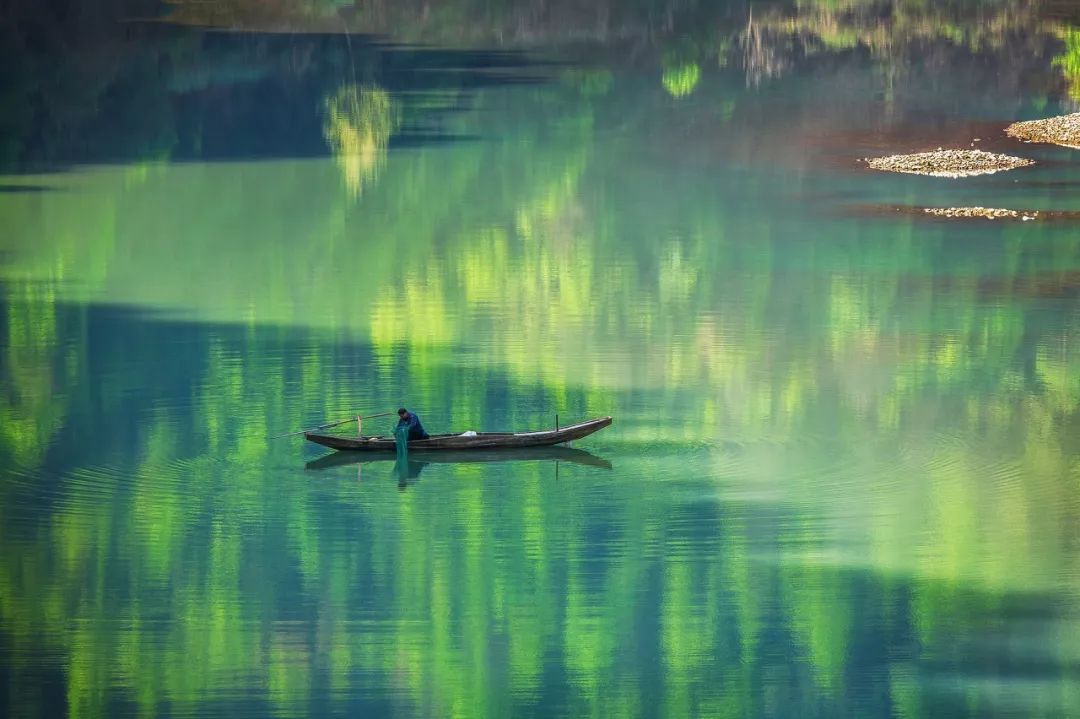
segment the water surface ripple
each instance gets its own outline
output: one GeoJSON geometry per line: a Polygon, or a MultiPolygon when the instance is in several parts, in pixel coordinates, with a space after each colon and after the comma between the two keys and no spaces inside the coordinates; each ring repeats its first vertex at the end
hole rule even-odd
{"type": "MultiPolygon", "coordinates": [[[[587,13],[575,3],[342,3],[108,2],[69,15],[23,2],[5,28],[0,148],[0,713],[5,716],[810,717],[1080,717],[1078,552],[1080,427],[1080,246],[1069,189],[1080,180],[1075,151],[1015,142],[1000,131],[1011,122],[1074,110],[1079,17],[1057,2],[850,2],[748,3],[612,2],[587,13]],[[407,405],[431,431],[529,430],[612,414],[612,426],[565,451],[500,462],[486,456],[339,458],[286,432],[407,405]],[[979,148],[1035,159],[1035,166],[964,181],[869,172],[861,158],[939,148],[979,148]],[[1053,222],[929,221],[911,208],[980,206],[1039,210],[1053,222]]],[[[364,421],[364,433],[390,434],[388,417],[364,421]]]]}

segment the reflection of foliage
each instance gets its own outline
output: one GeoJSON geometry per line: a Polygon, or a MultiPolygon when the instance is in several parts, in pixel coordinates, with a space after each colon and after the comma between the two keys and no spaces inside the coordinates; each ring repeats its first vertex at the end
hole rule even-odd
{"type": "Polygon", "coordinates": [[[1062,31],[1062,37],[1065,44],[1064,51],[1053,59],[1054,66],[1060,68],[1068,84],[1070,95],[1076,100],[1080,100],[1080,30],[1070,27],[1062,31]]]}
{"type": "MultiPolygon", "coordinates": [[[[93,155],[111,160],[168,156],[177,142],[172,110],[167,93],[169,43],[156,43],[140,33],[116,32],[116,14],[122,12],[121,0],[107,0],[71,13],[63,10],[68,4],[16,3],[0,22],[0,63],[10,71],[0,74],[0,162],[17,166],[21,163],[78,159],[93,155]]],[[[137,13],[138,0],[128,3],[128,10],[137,13]]]]}
{"type": "Polygon", "coordinates": [[[675,46],[664,52],[661,58],[662,76],[662,85],[671,97],[678,99],[692,94],[697,87],[701,77],[701,70],[698,60],[703,53],[693,40],[688,38],[681,41],[675,46]]]}
{"type": "Polygon", "coordinates": [[[65,403],[53,386],[80,370],[76,347],[61,347],[61,329],[58,325],[55,296],[51,290],[33,282],[17,282],[7,288],[10,298],[0,327],[7,331],[0,338],[4,356],[0,360],[4,375],[0,383],[0,446],[11,460],[23,467],[34,467],[42,461],[46,446],[63,421],[65,403]]]}
{"type": "MultiPolygon", "coordinates": [[[[899,70],[906,66],[908,50],[921,43],[960,47],[975,51],[1007,48],[1025,44],[1035,45],[1052,31],[1054,25],[1039,18],[1037,3],[1029,0],[991,2],[984,4],[957,2],[924,3],[918,0],[802,0],[793,12],[780,7],[753,15],[741,36],[747,75],[754,82],[781,74],[803,57],[864,48],[885,65],[899,70]]],[[[1014,48],[1013,53],[1032,53],[1030,48],[1014,48]]]]}
{"type": "MultiPolygon", "coordinates": [[[[247,694],[279,713],[302,713],[319,702],[344,714],[357,696],[386,698],[388,713],[491,716],[538,714],[531,702],[559,690],[576,715],[742,716],[888,714],[932,717],[941,688],[922,681],[950,652],[973,610],[991,612],[1012,592],[1049,593],[1076,573],[1076,555],[1061,543],[1077,522],[1075,425],[1080,413],[1079,331],[1071,312],[1080,241],[1049,227],[985,237],[978,252],[957,259],[941,230],[848,222],[810,242],[791,243],[779,212],[747,211],[700,180],[626,172],[641,136],[594,142],[593,112],[626,110],[582,101],[619,93],[602,79],[481,94],[466,127],[496,140],[405,152],[355,204],[342,195],[337,168],[328,160],[157,166],[50,177],[64,192],[3,198],[6,304],[2,382],[5,457],[39,468],[55,432],[104,445],[72,453],[36,503],[0,501],[0,622],[19,677],[43,646],[61,659],[69,713],[94,717],[128,700],[146,716],[247,694]],[[296,445],[268,443],[266,435],[361,407],[396,407],[402,391],[421,408],[441,408],[434,427],[528,426],[547,408],[619,415],[620,469],[635,482],[553,483],[537,465],[515,466],[509,482],[464,465],[405,495],[377,480],[313,482],[293,474],[296,445]],[[63,299],[182,310],[205,322],[120,324],[112,342],[94,343],[93,364],[60,348],[85,345],[86,322],[63,299]],[[39,533],[9,518],[39,505],[39,533]],[[111,444],[99,427],[125,427],[111,444]]],[[[364,106],[359,89],[345,88],[333,142],[382,152],[395,124],[392,98],[364,106]]],[[[745,170],[738,182],[770,201],[792,188],[745,170]]],[[[1047,680],[1021,698],[1054,715],[1061,683],[1047,680]]],[[[7,689],[12,705],[40,708],[43,695],[24,678],[7,689]]],[[[967,695],[958,715],[991,714],[976,701],[981,681],[950,678],[967,695]]],[[[1069,631],[1048,641],[1047,653],[1072,651],[1069,631]]]]}
{"type": "Polygon", "coordinates": [[[350,85],[341,88],[325,101],[325,114],[324,135],[341,170],[347,187],[354,196],[360,196],[364,186],[374,181],[385,159],[389,139],[399,126],[399,113],[395,103],[386,91],[376,86],[361,87],[350,85]]]}
{"type": "Polygon", "coordinates": [[[283,28],[336,31],[342,28],[338,14],[339,9],[352,5],[352,0],[216,0],[212,3],[199,0],[169,0],[169,20],[175,23],[189,25],[223,27],[235,29],[260,29],[267,30],[283,28]]]}
{"type": "MultiPolygon", "coordinates": [[[[664,62],[663,86],[676,98],[693,92],[707,57],[723,67],[740,57],[750,85],[783,75],[810,56],[866,50],[892,72],[904,70],[911,49],[931,42],[937,50],[949,47],[979,51],[1008,49],[1012,55],[1039,56],[1060,23],[1041,17],[1039,0],[990,0],[981,4],[960,0],[800,0],[794,3],[709,3],[702,0],[645,0],[633,3],[604,2],[587,9],[575,0],[515,0],[480,4],[455,0],[434,5],[424,0],[404,0],[390,4],[377,0],[357,0],[353,11],[340,16],[330,2],[281,3],[234,0],[224,3],[181,3],[172,19],[188,23],[248,27],[339,30],[343,27],[390,35],[396,40],[427,42],[453,46],[486,46],[492,43],[521,47],[582,43],[617,48],[631,43],[667,55],[676,50],[684,55],[678,63],[664,62]],[[688,37],[697,52],[685,53],[688,37]]],[[[947,70],[948,57],[933,51],[926,56],[947,70]]],[[[1067,77],[1076,77],[1062,57],[1067,77]]]]}
{"type": "Polygon", "coordinates": [[[664,87],[672,97],[679,98],[691,94],[697,86],[700,79],[700,68],[695,62],[664,67],[662,78],[664,87]]]}
{"type": "Polygon", "coordinates": [[[609,69],[597,68],[584,69],[574,68],[563,72],[560,76],[561,82],[578,89],[582,96],[588,98],[597,98],[605,96],[610,92],[614,79],[613,74],[609,69]]]}
{"type": "MultiPolygon", "coordinates": [[[[417,116],[429,121],[423,129],[438,135],[438,112],[450,109],[465,86],[473,89],[504,81],[491,70],[502,68],[495,60],[477,63],[464,52],[451,59],[445,51],[412,54],[410,58],[442,71],[425,74],[416,63],[384,63],[392,50],[364,39],[322,34],[302,36],[267,33],[217,33],[145,23],[106,22],[96,15],[143,16],[133,3],[156,5],[156,0],[104,0],[90,9],[53,18],[53,4],[18,3],[15,19],[0,19],[0,64],[19,71],[0,74],[0,161],[18,170],[91,163],[158,160],[214,160],[241,157],[309,157],[326,153],[328,130],[354,190],[378,167],[387,137],[398,125],[397,95],[388,98],[387,93],[408,91],[417,116]],[[346,78],[378,78],[379,87],[340,87],[346,78]],[[228,94],[227,110],[222,110],[219,99],[228,94]]],[[[510,66],[520,67],[520,58],[507,56],[510,66]]],[[[217,7],[218,3],[198,3],[201,8],[217,7]]]]}

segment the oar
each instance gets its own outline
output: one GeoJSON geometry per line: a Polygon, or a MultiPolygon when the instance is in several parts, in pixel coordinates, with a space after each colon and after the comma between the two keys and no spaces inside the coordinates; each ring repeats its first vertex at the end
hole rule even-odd
{"type": "Polygon", "coordinates": [[[298,435],[333,427],[360,419],[368,419],[391,415],[395,412],[385,412],[359,417],[352,417],[339,421],[332,422],[324,424],[308,429],[277,435],[270,438],[273,439],[298,435]]]}

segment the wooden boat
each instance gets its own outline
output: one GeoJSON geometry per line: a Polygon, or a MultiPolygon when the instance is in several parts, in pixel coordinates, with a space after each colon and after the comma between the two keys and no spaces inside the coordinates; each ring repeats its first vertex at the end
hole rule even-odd
{"type": "MultiPolygon", "coordinates": [[[[536,447],[555,445],[583,438],[611,424],[612,417],[603,417],[555,429],[516,433],[502,432],[484,432],[472,434],[450,434],[432,435],[426,439],[408,441],[408,448],[410,455],[414,452],[439,450],[494,449],[536,447]]],[[[372,452],[392,452],[396,449],[394,437],[371,436],[349,437],[308,432],[303,435],[307,440],[333,449],[372,452]]]]}
{"type": "MultiPolygon", "coordinates": [[[[483,449],[470,449],[436,452],[420,450],[409,452],[409,461],[427,464],[479,464],[532,461],[561,462],[596,467],[610,470],[613,466],[609,461],[584,450],[563,446],[542,446],[527,448],[483,449]]],[[[305,470],[321,470],[345,466],[373,464],[394,461],[395,457],[387,453],[373,453],[340,451],[329,453],[306,463],[305,470]]]]}

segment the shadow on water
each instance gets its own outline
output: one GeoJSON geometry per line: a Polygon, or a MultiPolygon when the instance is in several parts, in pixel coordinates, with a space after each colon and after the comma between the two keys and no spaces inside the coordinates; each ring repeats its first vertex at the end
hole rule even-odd
{"type": "Polygon", "coordinates": [[[30,194],[51,191],[55,191],[56,188],[44,185],[26,184],[0,184],[0,194],[30,194]]]}
{"type": "MultiPolygon", "coordinates": [[[[442,49],[394,45],[369,35],[244,32],[141,22],[103,22],[66,30],[67,17],[12,22],[0,29],[0,42],[8,44],[0,60],[17,70],[0,79],[0,95],[16,107],[0,128],[0,171],[15,173],[57,171],[75,165],[159,161],[214,161],[322,157],[337,154],[329,128],[344,117],[362,138],[367,130],[363,123],[391,123],[393,145],[411,147],[473,140],[445,126],[477,90],[485,88],[545,83],[556,64],[511,51],[442,49]],[[343,116],[333,101],[347,88],[385,93],[389,100],[385,118],[370,117],[370,108],[356,108],[361,114],[343,116]],[[58,47],[52,45],[69,30],[80,42],[58,47]],[[84,90],[63,95],[48,88],[83,86],[84,90]],[[48,25],[49,33],[39,33],[36,24],[48,25]],[[100,56],[113,58],[104,67],[100,56]]],[[[0,192],[29,192],[24,186],[8,184],[0,192]]],[[[32,16],[38,11],[24,6],[19,12],[32,16]]]]}
{"type": "MultiPolygon", "coordinates": [[[[385,256],[370,242],[362,254],[314,220],[347,213],[295,191],[315,211],[275,245],[272,231],[290,219],[285,203],[229,204],[228,186],[260,194],[252,172],[212,185],[188,205],[168,182],[105,208],[100,229],[76,206],[53,246],[28,233],[25,276],[60,277],[89,266],[96,291],[155,306],[193,307],[223,321],[164,321],[139,310],[61,303],[30,280],[9,283],[0,298],[0,704],[11,716],[152,714],[487,716],[1077,716],[1073,545],[1077,399],[1074,308],[1027,301],[1027,293],[1073,292],[1076,242],[984,242],[972,253],[932,223],[909,237],[853,224],[826,226],[802,245],[779,239],[810,224],[772,203],[754,206],[688,191],[665,207],[659,187],[690,189],[672,172],[636,174],[620,161],[597,175],[569,173],[585,150],[534,179],[503,208],[458,221],[480,195],[462,191],[426,229],[388,225],[385,256]],[[427,456],[376,465],[374,482],[312,481],[297,465],[314,451],[267,435],[403,401],[420,409],[430,427],[520,425],[548,413],[635,415],[594,445],[619,461],[556,486],[549,461],[453,462],[429,471],[427,456]],[[415,279],[431,306],[386,293],[400,313],[367,323],[371,296],[415,279]],[[157,246],[147,238],[212,206],[229,216],[157,246]],[[324,312],[338,323],[322,330],[289,324],[293,308],[324,312]],[[272,220],[241,240],[221,241],[239,217],[253,225],[261,213],[272,220]],[[474,323],[466,313],[478,297],[509,310],[474,323]],[[406,489],[425,471],[470,481],[431,481],[399,497],[389,477],[406,489]],[[694,233],[658,245],[675,213],[694,233]],[[546,325],[514,303],[516,296],[564,321],[546,325]],[[534,253],[517,264],[497,260],[520,246],[534,253]],[[580,216],[610,229],[591,237],[580,216]],[[372,295],[346,294],[371,277],[372,295]],[[523,226],[495,242],[510,217],[523,226]],[[297,300],[323,278],[327,292],[297,300]],[[192,277],[211,302],[195,304],[192,277]],[[551,273],[562,287],[530,284],[551,273]],[[1003,273],[1008,282],[963,281],[1003,273]]],[[[399,134],[441,132],[468,88],[499,73],[439,69],[432,56],[334,39],[134,28],[117,68],[93,69],[106,91],[71,100],[81,111],[105,98],[101,115],[47,107],[48,128],[15,120],[13,162],[72,163],[84,158],[219,158],[325,152],[322,107],[344,87],[379,85],[404,114],[399,134]],[[169,56],[144,37],[155,32],[189,39],[169,56]],[[433,66],[394,73],[396,61],[433,66]]],[[[62,68],[18,75],[32,98],[41,86],[81,87],[76,50],[62,68]]],[[[531,152],[517,164],[479,156],[477,172],[506,167],[478,189],[530,174],[531,152]]],[[[436,164],[433,183],[399,180],[427,203],[453,189],[436,164]]],[[[669,70],[667,93],[687,91],[698,69],[689,58],[669,70]]],[[[345,226],[366,229],[408,212],[412,200],[345,226]]],[[[671,147],[700,154],[676,123],[671,147]]]]}
{"type": "MultiPolygon", "coordinates": [[[[0,581],[5,600],[0,619],[0,698],[13,715],[35,715],[50,700],[84,716],[121,716],[136,696],[208,714],[219,697],[251,697],[233,716],[266,716],[264,701],[308,715],[373,714],[401,697],[401,647],[409,646],[410,706],[430,701],[432,716],[447,715],[444,697],[458,690],[477,716],[576,716],[585,704],[657,706],[656,716],[694,716],[693,707],[732,707],[737,716],[990,716],[1005,697],[1019,715],[1073,713],[1067,689],[1073,660],[1062,637],[1075,619],[1061,595],[968,588],[973,582],[830,564],[830,550],[866,547],[864,536],[832,533],[865,523],[891,538],[892,502],[861,494],[841,513],[798,494],[851,493],[825,473],[807,485],[787,469],[783,490],[755,501],[718,494],[712,462],[725,458],[702,442],[692,464],[693,436],[669,442],[670,409],[696,418],[695,385],[649,396],[515,379],[494,364],[460,363],[460,355],[342,340],[341,335],[297,328],[168,321],[127,308],[42,302],[34,291],[0,305],[0,335],[21,349],[0,358],[1,399],[9,403],[0,477],[0,581]],[[607,462],[579,449],[544,450],[540,461],[510,461],[482,474],[467,462],[450,463],[440,473],[483,481],[434,481],[399,496],[418,481],[430,462],[416,453],[390,471],[384,459],[372,484],[306,481],[297,464],[300,442],[269,443],[266,436],[359,407],[393,407],[406,389],[410,406],[452,408],[424,418],[433,426],[519,426],[559,402],[565,413],[587,415],[592,401],[635,415],[599,446],[619,459],[617,471],[591,473],[561,485],[536,480],[567,457],[607,462]],[[515,672],[490,672],[487,666],[524,661],[515,672]],[[1045,685],[1013,691],[1034,673],[1045,685]],[[311,681],[273,683],[292,672],[311,681]],[[507,642],[522,642],[528,650],[513,655],[507,642]],[[164,677],[184,675],[191,683],[172,685],[164,677]],[[92,339],[71,354],[72,338],[92,339]],[[228,621],[206,621],[221,609],[228,621]]],[[[730,439],[715,447],[764,466],[787,453],[782,446],[730,439]]],[[[951,503],[940,527],[976,526],[964,513],[982,497],[974,490],[951,503]]],[[[942,548],[970,572],[981,557],[974,540],[942,548]]],[[[827,408],[830,426],[845,427],[850,415],[827,408]]],[[[1005,565],[998,577],[1039,557],[1033,552],[1005,565]]],[[[967,476],[941,473],[935,486],[953,486],[967,476]]],[[[879,461],[856,475],[871,482],[879,461]]],[[[794,436],[805,439],[812,424],[797,424],[794,436]]],[[[828,450],[788,456],[812,460],[828,450]]]]}
{"type": "MultiPolygon", "coordinates": [[[[0,484],[0,496],[23,508],[47,513],[59,497],[64,475],[93,466],[91,481],[127,486],[142,481],[173,483],[191,468],[189,462],[209,461],[223,472],[228,462],[213,455],[213,445],[225,438],[267,442],[261,463],[276,455],[293,458],[306,449],[299,438],[264,440],[282,428],[311,425],[313,417],[348,414],[355,407],[398,407],[402,389],[415,385],[421,375],[432,387],[463,389],[410,394],[410,405],[425,407],[432,426],[531,425],[550,408],[548,390],[541,384],[518,380],[493,367],[467,368],[429,361],[421,371],[398,365],[377,383],[368,375],[378,366],[378,348],[368,343],[330,338],[323,331],[268,325],[249,335],[240,326],[198,321],[143,306],[50,302],[51,331],[27,340],[15,361],[0,360],[0,386],[6,393],[0,408],[21,421],[8,426],[16,438],[0,436],[0,453],[7,452],[7,469],[20,480],[0,484]],[[222,423],[198,396],[208,387],[221,394],[236,393],[229,405],[275,399],[271,414],[222,423]],[[166,433],[175,459],[152,478],[143,478],[131,450],[146,441],[153,430],[166,433]],[[98,339],[78,360],[69,354],[69,338],[91,335],[98,339]],[[108,393],[109,433],[100,432],[101,392],[108,393]],[[318,389],[305,388],[304,379],[311,366],[318,366],[318,389]],[[88,379],[110,366],[108,389],[88,379]],[[247,368],[237,376],[220,364],[224,357],[247,368]],[[479,386],[499,389],[492,397],[468,389],[479,386]],[[51,394],[39,391],[42,382],[50,382],[51,394]],[[57,366],[64,366],[64,376],[53,379],[57,366]],[[373,395],[368,388],[377,384],[384,388],[373,395]]],[[[497,451],[409,452],[409,466],[558,461],[612,470],[612,462],[581,449],[562,446],[497,451]]],[[[45,306],[20,294],[37,297],[44,284],[0,283],[0,337],[9,337],[23,326],[23,311],[34,317],[45,306]]],[[[394,456],[337,451],[306,463],[308,470],[394,461],[394,456]]],[[[562,400],[567,414],[585,415],[584,390],[575,390],[562,400]]],[[[295,462],[278,460],[272,466],[288,472],[295,462]]]]}
{"type": "Polygon", "coordinates": [[[411,484],[415,484],[419,479],[421,473],[428,463],[408,460],[407,461],[397,460],[394,464],[393,472],[397,480],[397,486],[400,491],[404,491],[411,484]]]}
{"type": "MultiPolygon", "coordinates": [[[[505,462],[546,461],[564,462],[612,470],[611,462],[582,449],[567,447],[541,447],[498,450],[458,450],[439,452],[409,451],[409,463],[438,464],[481,464],[505,462]]],[[[393,461],[394,457],[390,453],[372,454],[358,452],[338,451],[305,463],[305,470],[320,470],[344,466],[373,464],[393,461]]]]}
{"type": "MultiPolygon", "coordinates": [[[[1049,593],[1027,592],[988,594],[951,587],[926,585],[924,591],[958,610],[953,624],[934,626],[933,641],[923,643],[920,660],[914,665],[927,709],[935,716],[1076,716],[1075,690],[1080,683],[1080,654],[1064,649],[1060,637],[1077,623],[1077,613],[1063,605],[1059,597],[1049,593]]],[[[925,618],[917,610],[911,617],[916,623],[925,618]]]]}

